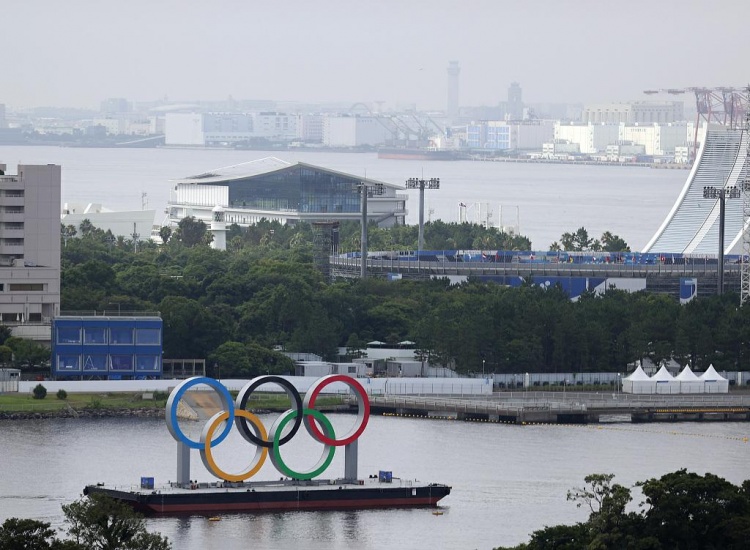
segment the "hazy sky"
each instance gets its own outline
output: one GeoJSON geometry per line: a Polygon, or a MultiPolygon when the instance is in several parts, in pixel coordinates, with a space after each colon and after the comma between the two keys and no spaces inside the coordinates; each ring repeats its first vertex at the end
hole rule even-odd
{"type": "Polygon", "coordinates": [[[509,82],[520,81],[526,102],[590,102],[646,98],[643,89],[697,86],[743,86],[750,80],[748,67],[750,4],[747,0],[547,0],[543,1],[469,0],[204,0],[5,0],[0,31],[0,101],[12,108],[48,105],[97,108],[104,97],[123,97],[138,101],[167,97],[172,100],[235,98],[322,102],[384,101],[389,105],[415,101],[419,109],[445,109],[448,60],[460,61],[460,105],[493,105],[506,98],[509,82]]]}

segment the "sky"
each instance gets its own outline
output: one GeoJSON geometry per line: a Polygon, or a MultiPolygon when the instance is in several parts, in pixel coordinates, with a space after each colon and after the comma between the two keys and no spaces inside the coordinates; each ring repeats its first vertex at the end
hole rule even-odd
{"type": "Polygon", "coordinates": [[[750,44],[750,3],[745,0],[632,0],[616,2],[605,0],[274,0],[5,0],[0,31],[0,101],[12,109],[42,106],[96,108],[107,97],[124,97],[132,101],[149,101],[167,97],[170,101],[248,99],[305,102],[384,102],[387,108],[411,103],[421,110],[442,110],[446,106],[448,61],[460,63],[460,104],[464,106],[495,105],[506,98],[509,84],[516,81],[522,85],[524,102],[587,103],[647,99],[642,90],[699,86],[745,86],[750,80],[750,73],[744,72],[750,44]]]}

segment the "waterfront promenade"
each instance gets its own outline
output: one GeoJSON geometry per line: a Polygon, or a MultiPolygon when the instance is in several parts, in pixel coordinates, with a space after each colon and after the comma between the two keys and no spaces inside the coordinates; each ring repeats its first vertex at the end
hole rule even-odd
{"type": "Polygon", "coordinates": [[[650,395],[628,394],[616,392],[503,392],[490,395],[471,397],[444,397],[372,395],[370,399],[373,412],[383,414],[394,414],[421,417],[448,417],[463,420],[475,420],[518,424],[539,423],[581,424],[594,423],[609,419],[634,422],[673,421],[737,421],[750,420],[750,394],[706,394],[650,395]]]}

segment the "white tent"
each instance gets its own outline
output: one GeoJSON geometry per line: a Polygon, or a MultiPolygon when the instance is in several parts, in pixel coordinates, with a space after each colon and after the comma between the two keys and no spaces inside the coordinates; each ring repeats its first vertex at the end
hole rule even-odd
{"type": "Polygon", "coordinates": [[[704,384],[704,393],[728,393],[729,381],[717,373],[711,364],[708,369],[699,377],[704,384]]]}
{"type": "Polygon", "coordinates": [[[662,366],[657,373],[652,376],[651,380],[656,382],[656,389],[655,393],[662,394],[676,394],[680,392],[680,384],[668,371],[665,366],[662,366]]]}
{"type": "Polygon", "coordinates": [[[696,375],[693,372],[687,364],[682,371],[674,378],[679,381],[679,393],[683,394],[690,393],[704,393],[704,382],[696,375]]]}
{"type": "Polygon", "coordinates": [[[642,394],[651,394],[656,392],[656,384],[643,370],[640,365],[636,369],[630,376],[623,378],[622,383],[622,389],[623,393],[642,394]]]}

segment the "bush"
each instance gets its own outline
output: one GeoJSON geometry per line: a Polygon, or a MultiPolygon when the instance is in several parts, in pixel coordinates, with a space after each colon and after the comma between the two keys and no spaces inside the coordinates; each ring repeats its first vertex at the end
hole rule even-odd
{"type": "Polygon", "coordinates": [[[46,397],[47,393],[47,389],[41,384],[37,384],[32,391],[34,400],[35,399],[43,399],[46,397]]]}
{"type": "Polygon", "coordinates": [[[59,389],[56,394],[57,399],[62,400],[66,400],[67,398],[67,392],[63,389],[59,389]]]}
{"type": "Polygon", "coordinates": [[[156,401],[165,401],[168,399],[169,395],[167,392],[163,391],[158,391],[158,390],[153,392],[153,399],[156,401]]]}

